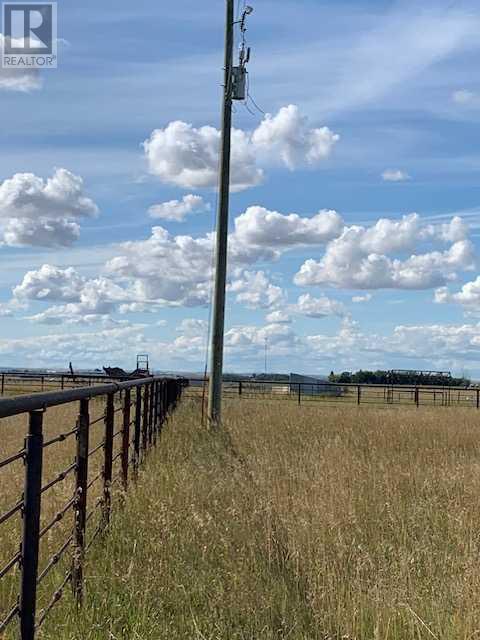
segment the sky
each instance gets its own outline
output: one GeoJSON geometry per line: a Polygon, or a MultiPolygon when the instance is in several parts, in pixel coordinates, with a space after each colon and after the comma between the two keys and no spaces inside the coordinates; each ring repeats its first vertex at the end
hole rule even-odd
{"type": "MultiPolygon", "coordinates": [[[[396,1],[249,0],[255,11],[248,17],[247,43],[252,49],[248,100],[234,105],[225,370],[232,372],[263,372],[266,345],[268,371],[316,374],[362,369],[436,369],[480,379],[480,77],[480,7],[471,0],[396,1]]],[[[215,220],[223,53],[224,1],[201,3],[185,0],[170,3],[85,0],[81,3],[58,2],[58,69],[0,72],[0,367],[95,367],[118,365],[134,369],[136,353],[148,353],[156,370],[203,371],[207,359],[215,220]]],[[[243,10],[245,0],[237,0],[237,13],[243,10]]]]}

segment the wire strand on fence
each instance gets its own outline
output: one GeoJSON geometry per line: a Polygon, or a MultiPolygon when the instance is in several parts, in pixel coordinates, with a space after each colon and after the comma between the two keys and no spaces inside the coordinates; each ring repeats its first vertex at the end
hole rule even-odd
{"type": "Polygon", "coordinates": [[[90,512],[87,514],[86,519],[86,523],[88,523],[101,505],[102,505],[103,499],[102,497],[99,497],[96,501],[90,512]]]}
{"type": "Polygon", "coordinates": [[[89,551],[97,537],[104,532],[104,527],[102,523],[95,529],[93,533],[91,538],[87,544],[85,548],[85,552],[87,553],[89,551]]]}
{"type": "Polygon", "coordinates": [[[16,604],[10,611],[5,619],[1,622],[0,623],[0,633],[4,633],[3,632],[9,624],[15,617],[16,615],[20,613],[20,609],[18,604],[16,604]]]}
{"type": "Polygon", "coordinates": [[[43,570],[39,575],[37,579],[38,586],[48,574],[53,567],[59,562],[71,544],[73,540],[73,535],[71,535],[65,542],[57,552],[52,556],[43,570]]]}
{"type": "Polygon", "coordinates": [[[51,610],[60,599],[62,597],[64,589],[67,584],[71,579],[72,575],[72,571],[70,569],[66,574],[65,578],[59,587],[54,593],[48,605],[42,611],[35,629],[38,629],[43,623],[51,610]]]}
{"type": "Polygon", "coordinates": [[[10,570],[18,564],[22,557],[21,552],[19,552],[1,569],[0,570],[0,579],[4,577],[10,570]]]}
{"type": "Polygon", "coordinates": [[[65,433],[60,434],[52,439],[45,442],[44,441],[43,447],[44,449],[56,443],[65,441],[67,438],[77,433],[78,433],[78,428],[75,428],[70,431],[65,433]]]}
{"type": "Polygon", "coordinates": [[[25,457],[25,449],[22,449],[21,451],[7,458],[0,462],[0,469],[16,461],[22,459],[22,461],[25,457]]]}
{"type": "Polygon", "coordinates": [[[90,489],[93,484],[102,478],[103,474],[103,470],[102,470],[92,479],[91,479],[87,485],[87,490],[90,489]]]}
{"type": "Polygon", "coordinates": [[[90,422],[89,425],[90,427],[95,425],[105,420],[105,414],[102,414],[100,417],[90,422]]]}
{"type": "Polygon", "coordinates": [[[89,458],[94,455],[94,454],[105,446],[105,440],[104,440],[87,454],[89,458]]]}
{"type": "Polygon", "coordinates": [[[76,495],[54,516],[53,520],[42,529],[39,534],[39,539],[42,539],[45,534],[54,527],[57,523],[61,521],[67,512],[72,508],[76,501],[76,495]]]}
{"type": "Polygon", "coordinates": [[[11,509],[0,516],[0,525],[7,521],[10,518],[23,508],[24,504],[24,502],[23,497],[20,501],[15,504],[11,509]]]}
{"type": "Polygon", "coordinates": [[[44,493],[57,484],[65,480],[67,476],[71,473],[77,468],[77,464],[73,463],[70,467],[58,474],[58,476],[45,485],[41,490],[42,495],[44,493]]]}

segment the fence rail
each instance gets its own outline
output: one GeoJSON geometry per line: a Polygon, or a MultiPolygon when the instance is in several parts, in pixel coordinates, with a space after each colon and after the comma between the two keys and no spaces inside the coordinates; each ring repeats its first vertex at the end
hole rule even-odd
{"type": "MultiPolygon", "coordinates": [[[[0,373],[0,396],[4,396],[31,393],[42,393],[51,390],[63,390],[94,386],[100,384],[106,384],[114,381],[123,380],[118,378],[113,379],[104,374],[91,374],[51,373],[5,371],[0,373]]],[[[130,381],[132,378],[126,378],[122,381],[130,381]]]]}
{"type": "MultiPolygon", "coordinates": [[[[416,406],[463,407],[480,408],[480,389],[472,387],[450,387],[403,385],[383,385],[321,382],[317,383],[305,382],[244,380],[231,380],[223,382],[223,394],[225,398],[237,398],[243,400],[266,400],[295,402],[300,405],[308,403],[330,403],[356,405],[416,406]]],[[[203,389],[205,382],[201,379],[190,379],[188,389],[188,397],[200,400],[205,396],[203,389]]]]}
{"type": "MultiPolygon", "coordinates": [[[[103,535],[109,527],[113,503],[111,491],[117,482],[123,491],[127,491],[131,473],[137,478],[139,466],[156,443],[166,420],[174,410],[182,394],[185,380],[152,377],[144,379],[4,399],[0,399],[0,418],[9,420],[16,416],[25,416],[28,424],[23,446],[0,460],[0,468],[2,472],[23,461],[23,491],[19,499],[6,506],[0,499],[0,525],[13,527],[6,534],[20,533],[17,550],[7,559],[0,553],[0,636],[17,621],[22,640],[34,640],[36,633],[70,584],[78,605],[82,603],[83,595],[85,555],[97,537],[103,535]],[[75,427],[45,438],[45,419],[49,409],[77,402],[75,427]],[[74,460],[68,461],[68,466],[46,481],[44,470],[48,455],[57,444],[74,442],[74,460]],[[67,478],[73,482],[73,495],[48,518],[45,513],[45,495],[64,485],[67,478]],[[58,542],[53,553],[45,558],[41,551],[42,544],[69,514],[73,515],[71,527],[62,527],[66,538],[58,542]],[[52,577],[60,566],[64,566],[53,592],[42,593],[43,606],[39,609],[39,588],[52,577]],[[100,470],[92,474],[92,461],[101,453],[100,470]],[[14,592],[17,583],[16,597],[6,604],[3,596],[14,592]],[[93,445],[92,440],[100,435],[94,431],[103,426],[99,444],[93,445]],[[91,420],[91,410],[93,406],[99,417],[91,420]],[[97,527],[90,532],[92,522],[97,515],[97,527]],[[92,504],[91,492],[98,495],[92,504]]],[[[0,427],[7,429],[13,425],[0,423],[0,427]]]]}

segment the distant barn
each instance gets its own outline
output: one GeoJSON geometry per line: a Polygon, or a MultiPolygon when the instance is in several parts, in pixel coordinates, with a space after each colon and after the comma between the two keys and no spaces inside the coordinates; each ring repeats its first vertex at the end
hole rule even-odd
{"type": "Polygon", "coordinates": [[[335,396],[337,397],[342,395],[342,388],[339,386],[330,384],[325,378],[318,378],[291,373],[289,377],[289,385],[290,393],[298,393],[299,384],[301,384],[301,394],[308,396],[335,396]]]}

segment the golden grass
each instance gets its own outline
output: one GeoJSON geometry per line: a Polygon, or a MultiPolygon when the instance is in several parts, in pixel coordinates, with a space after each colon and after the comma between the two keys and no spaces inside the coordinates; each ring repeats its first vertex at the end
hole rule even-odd
{"type": "MultiPolygon", "coordinates": [[[[408,409],[328,406],[313,404],[301,408],[289,403],[259,403],[230,400],[226,405],[224,431],[213,436],[200,427],[198,402],[185,401],[162,435],[160,445],[149,459],[123,508],[117,510],[108,536],[92,548],[86,568],[86,602],[82,611],[77,613],[69,595],[57,605],[39,637],[51,640],[150,639],[242,639],[403,640],[420,639],[465,640],[480,637],[480,529],[478,525],[480,487],[479,414],[473,409],[408,409]]],[[[2,546],[9,545],[0,526],[2,546]]],[[[66,422],[59,414],[52,422],[66,422]]]]}

